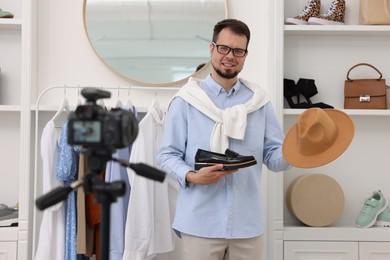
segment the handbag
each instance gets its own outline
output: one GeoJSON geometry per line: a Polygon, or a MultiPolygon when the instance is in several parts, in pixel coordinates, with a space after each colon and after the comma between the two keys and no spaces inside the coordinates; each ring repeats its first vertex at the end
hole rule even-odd
{"type": "Polygon", "coordinates": [[[386,109],[386,90],[385,79],[382,79],[382,73],[376,68],[374,66],[367,63],[360,63],[355,65],[350,68],[347,74],[347,79],[344,84],[344,109],[386,109]],[[352,79],[348,76],[352,70],[359,66],[366,66],[370,67],[380,74],[378,78],[364,79],[352,79]]]}
{"type": "Polygon", "coordinates": [[[390,25],[390,0],[360,0],[360,4],[359,23],[362,25],[390,25]]]}

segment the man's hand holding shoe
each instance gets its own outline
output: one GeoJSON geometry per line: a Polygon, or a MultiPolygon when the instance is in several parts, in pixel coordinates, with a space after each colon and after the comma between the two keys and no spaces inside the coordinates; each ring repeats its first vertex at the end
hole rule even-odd
{"type": "Polygon", "coordinates": [[[223,164],[217,164],[215,165],[201,168],[198,172],[195,172],[191,171],[187,173],[186,178],[187,183],[205,185],[212,184],[217,182],[222,178],[227,175],[232,173],[238,171],[237,169],[229,170],[222,170],[224,166],[223,164]]]}

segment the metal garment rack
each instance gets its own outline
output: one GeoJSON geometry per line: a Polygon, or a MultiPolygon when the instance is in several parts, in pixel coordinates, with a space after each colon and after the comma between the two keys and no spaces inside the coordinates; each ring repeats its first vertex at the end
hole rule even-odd
{"type": "MultiPolygon", "coordinates": [[[[66,93],[67,89],[78,89],[78,100],[79,96],[80,90],[85,87],[79,86],[56,85],[45,88],[39,95],[36,102],[35,115],[35,135],[34,160],[34,192],[33,197],[34,201],[38,197],[38,193],[37,189],[38,185],[38,145],[39,137],[38,139],[39,127],[39,121],[40,103],[42,98],[47,93],[55,89],[64,89],[64,99],[67,98],[66,93]]],[[[154,87],[132,86],[106,86],[95,86],[104,90],[115,90],[122,91],[128,90],[129,92],[128,97],[131,90],[154,91],[156,97],[158,92],[163,91],[178,91],[181,87],[154,87]]],[[[37,248],[38,242],[36,238],[38,234],[39,230],[37,223],[37,210],[34,203],[32,212],[33,212],[32,240],[32,245],[34,257],[37,248]]]]}

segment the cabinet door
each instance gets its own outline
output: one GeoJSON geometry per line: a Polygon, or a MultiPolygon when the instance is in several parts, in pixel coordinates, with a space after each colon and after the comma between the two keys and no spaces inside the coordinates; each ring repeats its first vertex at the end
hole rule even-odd
{"type": "Polygon", "coordinates": [[[0,242],[0,260],[16,260],[17,258],[17,242],[0,242]]]}
{"type": "Polygon", "coordinates": [[[284,260],[349,260],[359,260],[358,251],[358,242],[309,242],[289,241],[285,241],[284,244],[284,260]]]}
{"type": "Polygon", "coordinates": [[[360,260],[386,260],[390,259],[390,242],[360,242],[359,244],[359,248],[360,260]]]}

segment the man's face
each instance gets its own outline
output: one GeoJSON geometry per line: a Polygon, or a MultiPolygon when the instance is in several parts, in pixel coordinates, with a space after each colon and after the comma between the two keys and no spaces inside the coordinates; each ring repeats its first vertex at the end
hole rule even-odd
{"type": "MultiPolygon", "coordinates": [[[[227,79],[231,79],[237,76],[242,69],[245,63],[246,55],[243,57],[238,57],[234,56],[232,49],[228,54],[222,54],[217,51],[217,47],[211,43],[210,48],[211,61],[214,71],[221,77],[227,79]]],[[[216,45],[224,45],[229,47],[233,49],[236,48],[246,50],[247,40],[244,35],[238,35],[234,33],[229,29],[225,28],[220,32],[216,45]]]]}

